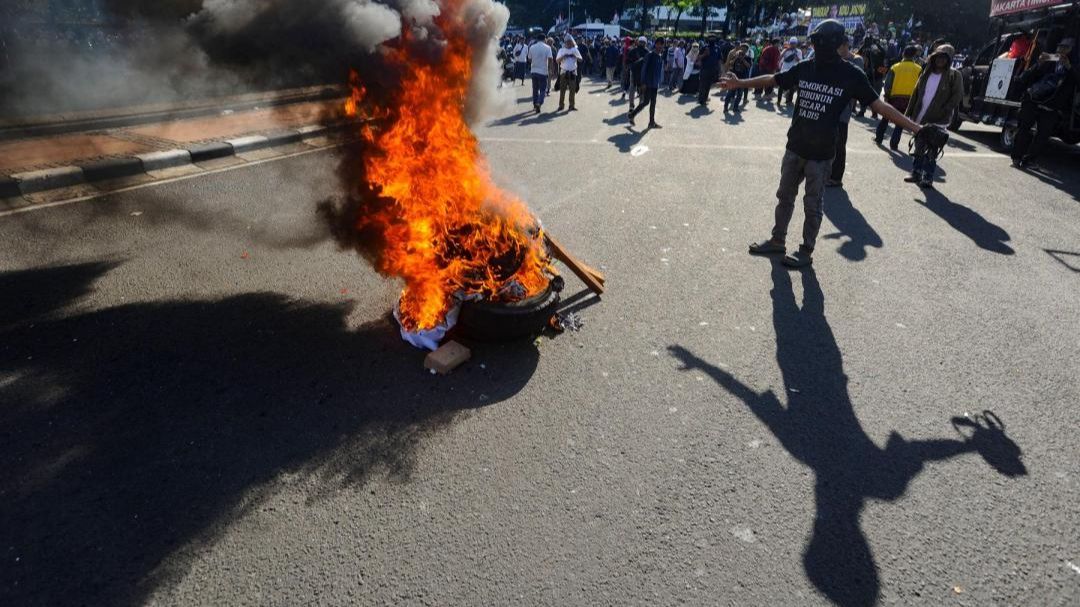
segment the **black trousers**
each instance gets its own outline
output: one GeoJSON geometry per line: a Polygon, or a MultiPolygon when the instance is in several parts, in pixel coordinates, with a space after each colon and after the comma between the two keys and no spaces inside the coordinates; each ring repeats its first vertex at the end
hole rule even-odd
{"type": "Polygon", "coordinates": [[[647,104],[649,108],[650,124],[655,123],[655,111],[657,100],[658,89],[653,87],[645,86],[642,90],[641,99],[639,105],[629,114],[632,118],[642,111],[647,104]]]}
{"type": "Polygon", "coordinates": [[[717,81],[719,77],[717,71],[711,70],[701,70],[699,78],[698,100],[699,104],[707,104],[709,95],[713,86],[717,81]]]}
{"type": "Polygon", "coordinates": [[[1060,117],[1058,112],[1040,107],[1035,103],[1026,99],[1022,104],[1019,116],[1019,128],[1011,158],[1016,160],[1033,159],[1040,155],[1049,139],[1054,133],[1060,117]],[[1035,130],[1034,135],[1032,131],[1033,126],[1035,130]]]}
{"type": "Polygon", "coordinates": [[[842,181],[846,170],[846,144],[848,139],[849,127],[848,123],[839,123],[836,145],[836,154],[834,158],[830,178],[833,181],[842,181]]]}

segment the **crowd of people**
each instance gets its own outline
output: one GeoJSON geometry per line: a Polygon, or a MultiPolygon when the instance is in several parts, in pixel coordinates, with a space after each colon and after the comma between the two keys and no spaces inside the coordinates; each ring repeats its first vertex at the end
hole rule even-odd
{"type": "MultiPolygon", "coordinates": [[[[784,259],[792,267],[809,266],[822,216],[824,188],[843,186],[849,120],[857,113],[881,119],[873,138],[882,143],[890,122],[896,125],[889,146],[898,152],[902,130],[918,133],[929,124],[942,134],[963,95],[963,81],[952,62],[956,50],[942,39],[925,48],[912,43],[890,62],[888,46],[872,36],[864,36],[858,48],[840,23],[827,20],[808,39],[730,40],[715,36],[689,40],[639,37],[581,39],[567,34],[557,46],[554,39],[540,34],[530,41],[522,37],[504,40],[506,80],[522,83],[531,78],[533,111],[540,114],[553,81],[560,92],[559,112],[565,109],[564,98],[569,93],[571,112],[575,109],[575,94],[583,77],[590,76],[629,101],[627,120],[633,128],[639,115],[648,108],[650,129],[661,128],[656,116],[658,93],[666,89],[669,95],[695,95],[697,104],[709,106],[714,88],[721,88],[724,114],[743,112],[753,95],[762,109],[789,106],[792,120],[781,176],[772,237],[750,246],[751,254],[786,253],[785,239],[801,184],[805,184],[803,241],[799,249],[784,259]]],[[[939,138],[914,136],[914,169],[907,181],[931,188],[942,144],[939,138]]]]}

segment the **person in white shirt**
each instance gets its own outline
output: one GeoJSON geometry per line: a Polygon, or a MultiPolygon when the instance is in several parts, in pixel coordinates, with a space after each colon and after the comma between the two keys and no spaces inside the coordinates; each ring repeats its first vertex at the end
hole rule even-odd
{"type": "Polygon", "coordinates": [[[514,80],[520,79],[522,85],[524,85],[527,71],[529,45],[524,37],[519,37],[516,42],[512,50],[512,55],[514,62],[514,80]]]}
{"type": "Polygon", "coordinates": [[[564,46],[557,52],[556,61],[560,70],[559,80],[560,90],[558,111],[562,111],[565,107],[565,98],[568,90],[570,99],[569,110],[576,111],[575,98],[579,83],[578,75],[579,69],[579,63],[583,58],[573,38],[568,35],[564,41],[564,46]]]}
{"type": "Polygon", "coordinates": [[[536,40],[528,49],[528,58],[531,64],[532,94],[534,111],[539,114],[548,90],[550,69],[553,62],[552,49],[545,43],[543,34],[538,34],[536,40]]]}
{"type": "Polygon", "coordinates": [[[684,73],[687,63],[687,58],[686,54],[685,41],[679,40],[674,47],[674,53],[673,68],[670,81],[669,92],[673,93],[681,88],[683,81],[684,73]]]}
{"type": "MultiPolygon", "coordinates": [[[[803,54],[799,46],[799,39],[793,36],[788,42],[787,48],[783,52],[781,56],[780,73],[785,73],[793,68],[803,60],[803,54]]],[[[777,106],[782,105],[785,101],[789,106],[793,105],[793,100],[795,92],[795,87],[779,91],[777,106]]]]}

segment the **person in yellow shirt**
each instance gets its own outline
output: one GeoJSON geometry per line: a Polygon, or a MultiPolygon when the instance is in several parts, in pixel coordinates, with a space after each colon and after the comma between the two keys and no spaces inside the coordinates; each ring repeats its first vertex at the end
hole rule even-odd
{"type": "MultiPolygon", "coordinates": [[[[885,101],[901,112],[905,112],[917,85],[922,69],[915,61],[918,49],[914,46],[909,46],[904,49],[901,61],[893,65],[886,76],[884,87],[885,101]]],[[[878,124],[874,140],[879,146],[883,144],[884,138],[890,122],[883,118],[878,124]]],[[[895,126],[890,141],[890,150],[898,151],[903,130],[895,126]]]]}

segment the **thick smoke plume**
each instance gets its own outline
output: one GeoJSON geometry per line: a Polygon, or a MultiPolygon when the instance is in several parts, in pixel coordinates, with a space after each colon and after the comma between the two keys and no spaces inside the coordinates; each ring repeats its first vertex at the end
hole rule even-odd
{"type": "MultiPolygon", "coordinates": [[[[429,53],[438,54],[440,35],[434,21],[446,0],[142,0],[72,0],[68,5],[94,8],[51,17],[5,3],[0,12],[0,86],[5,92],[0,102],[4,117],[164,101],[313,84],[343,82],[350,67],[394,87],[394,74],[378,74],[387,67],[380,59],[382,46],[399,40],[404,30],[409,30],[414,44],[429,44],[429,53]]],[[[477,65],[476,92],[492,88],[495,56],[491,44],[507,24],[508,10],[491,0],[452,0],[475,21],[474,40],[478,56],[491,56],[477,65]]],[[[483,95],[470,99],[470,114],[477,117],[486,102],[483,95]]]]}

